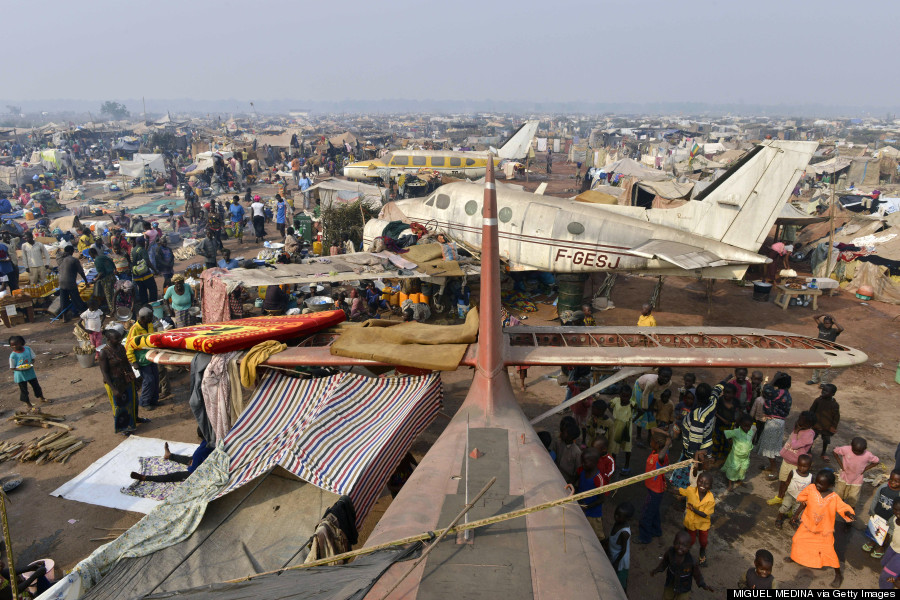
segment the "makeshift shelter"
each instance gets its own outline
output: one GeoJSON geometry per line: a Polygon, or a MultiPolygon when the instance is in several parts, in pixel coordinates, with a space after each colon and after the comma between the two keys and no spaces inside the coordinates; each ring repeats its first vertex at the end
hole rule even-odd
{"type": "Polygon", "coordinates": [[[152,172],[165,173],[165,162],[162,154],[147,154],[135,153],[131,161],[120,161],[119,166],[120,175],[130,177],[143,177],[145,166],[149,166],[152,172]]]}
{"type": "Polygon", "coordinates": [[[624,158],[606,165],[599,170],[608,173],[613,173],[629,177],[635,177],[640,180],[645,181],[661,181],[669,179],[670,175],[665,172],[648,168],[640,163],[630,158],[624,158]]]}
{"type": "Polygon", "coordinates": [[[10,186],[20,186],[32,182],[34,176],[42,174],[45,171],[40,163],[34,164],[10,166],[0,166],[0,182],[10,186]]]}
{"type": "Polygon", "coordinates": [[[318,379],[302,379],[269,372],[262,380],[243,413],[223,441],[204,463],[157,508],[116,540],[97,549],[40,598],[73,600],[85,596],[93,600],[134,597],[149,593],[214,583],[305,561],[304,547],[323,513],[339,495],[349,497],[358,529],[395,468],[416,438],[438,414],[442,399],[441,379],[437,373],[418,377],[372,378],[346,373],[318,379]]]}
{"type": "Polygon", "coordinates": [[[193,171],[202,171],[208,168],[214,167],[214,161],[213,156],[214,154],[219,156],[226,161],[231,159],[234,153],[230,151],[221,151],[213,152],[209,151],[207,152],[203,152],[195,155],[195,159],[196,167],[193,171]]]}
{"type": "Polygon", "coordinates": [[[870,189],[877,187],[880,176],[880,159],[864,157],[851,159],[850,169],[848,175],[848,180],[852,183],[861,188],[870,189]]]}
{"type": "Polygon", "coordinates": [[[68,215],[55,219],[49,223],[49,228],[51,232],[58,228],[63,231],[73,231],[82,227],[82,225],[79,219],[76,215],[68,215]]]}
{"type": "Polygon", "coordinates": [[[308,190],[312,197],[320,200],[322,208],[326,208],[335,203],[348,204],[360,200],[372,209],[380,209],[387,197],[387,191],[383,188],[368,184],[329,178],[310,186],[308,190]]]}

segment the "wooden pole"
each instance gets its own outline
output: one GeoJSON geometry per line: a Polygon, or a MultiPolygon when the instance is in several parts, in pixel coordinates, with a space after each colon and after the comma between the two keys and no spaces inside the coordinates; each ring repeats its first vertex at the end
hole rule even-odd
{"type": "Polygon", "coordinates": [[[8,568],[10,576],[10,582],[13,600],[18,600],[19,598],[17,574],[16,573],[10,532],[8,523],[6,503],[7,498],[5,493],[0,488],[0,521],[2,525],[4,540],[6,545],[8,568]]]}
{"type": "MultiPolygon", "coordinates": [[[[826,269],[825,277],[829,278],[832,271],[832,253],[834,244],[835,226],[835,192],[837,177],[836,168],[832,172],[831,192],[830,223],[829,245],[827,250],[826,269]]],[[[837,159],[838,155],[837,145],[835,143],[835,160],[837,159]]]]}
{"type": "Polygon", "coordinates": [[[326,565],[373,553],[384,549],[432,539],[437,535],[458,533],[470,529],[474,529],[520,517],[609,492],[665,474],[695,464],[695,459],[687,459],[662,468],[640,474],[618,482],[576,494],[563,497],[534,506],[455,526],[415,535],[372,546],[351,551],[311,562],[246,576],[238,579],[229,580],[223,583],[240,583],[266,575],[279,574],[286,571],[304,569],[326,565]]]}

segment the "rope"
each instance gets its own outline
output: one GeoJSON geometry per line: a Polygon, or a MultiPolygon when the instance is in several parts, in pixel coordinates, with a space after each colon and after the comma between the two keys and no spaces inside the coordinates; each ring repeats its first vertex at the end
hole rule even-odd
{"type": "Polygon", "coordinates": [[[308,563],[255,574],[236,579],[230,580],[223,583],[238,583],[251,580],[266,575],[279,574],[286,571],[327,565],[372,553],[384,549],[432,539],[437,535],[453,534],[525,516],[534,513],[616,490],[686,467],[696,462],[692,458],[651,471],[611,484],[530,507],[459,525],[395,540],[376,545],[347,552],[308,563]]]}

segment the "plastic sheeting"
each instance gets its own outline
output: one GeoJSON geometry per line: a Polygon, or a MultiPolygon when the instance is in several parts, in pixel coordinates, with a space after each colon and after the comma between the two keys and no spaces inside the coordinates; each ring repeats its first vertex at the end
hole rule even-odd
{"type": "Polygon", "coordinates": [[[182,598],[186,600],[243,600],[263,598],[270,600],[362,600],[374,584],[388,568],[396,562],[416,558],[421,548],[421,542],[406,548],[391,548],[358,558],[348,565],[321,567],[288,571],[278,574],[268,575],[240,583],[223,583],[169,593],[144,596],[144,600],[151,600],[167,598],[182,598]]]}
{"type": "Polygon", "coordinates": [[[900,284],[890,277],[887,267],[861,261],[854,261],[856,271],[852,279],[845,289],[849,292],[854,293],[863,285],[870,285],[874,290],[873,300],[887,303],[900,305],[900,284]]]}
{"type": "Polygon", "coordinates": [[[165,163],[162,154],[145,154],[135,153],[131,161],[120,161],[119,171],[121,175],[129,177],[140,177],[144,175],[144,166],[149,166],[152,172],[165,173],[165,163]]]}

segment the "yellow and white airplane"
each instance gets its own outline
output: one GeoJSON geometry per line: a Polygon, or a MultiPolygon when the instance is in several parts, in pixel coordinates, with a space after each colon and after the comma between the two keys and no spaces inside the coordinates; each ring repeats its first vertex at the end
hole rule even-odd
{"type": "Polygon", "coordinates": [[[416,173],[421,169],[433,170],[457,178],[479,179],[485,175],[488,160],[492,158],[495,167],[504,159],[515,160],[525,158],[540,121],[532,120],[524,123],[496,152],[470,152],[415,150],[399,150],[391,152],[381,158],[351,163],[344,167],[344,176],[352,180],[368,181],[375,179],[382,179],[389,168],[391,179],[397,179],[402,173],[416,173]]]}

